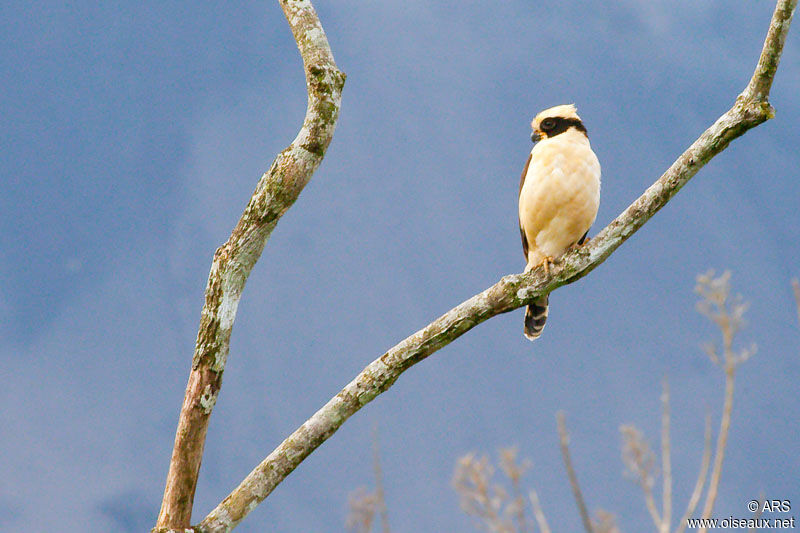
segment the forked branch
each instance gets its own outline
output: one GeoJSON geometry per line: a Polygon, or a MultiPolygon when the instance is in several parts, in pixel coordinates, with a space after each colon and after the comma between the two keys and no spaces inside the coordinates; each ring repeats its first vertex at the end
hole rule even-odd
{"type": "MultiPolygon", "coordinates": [[[[768,97],[797,0],[778,0],[758,65],[747,87],[737,98],[732,108],[713,123],[641,196],[585,246],[569,254],[547,276],[541,268],[525,274],[505,276],[496,284],[459,305],[395,346],[370,364],[352,381],[273,451],[198,526],[199,531],[228,531],[236,525],[312,452],[329,437],[352,415],[392,385],[404,371],[489,318],[516,309],[561,286],[576,281],[593,270],[658,211],[709,161],[728,146],[732,141],[773,116],[768,97]]],[[[212,405],[219,386],[220,362],[224,363],[233,315],[248,269],[228,257],[230,250],[242,246],[240,240],[233,237],[218,253],[220,262],[239,275],[237,284],[209,283],[207,305],[213,312],[203,314],[204,323],[221,327],[222,333],[211,338],[224,340],[224,349],[201,350],[202,326],[192,375],[212,373],[211,379],[190,385],[203,394],[206,390],[201,384],[209,382],[208,395],[194,394],[199,406],[187,406],[204,413],[204,406],[212,405]],[[211,305],[220,294],[228,295],[225,305],[211,305]]],[[[335,119],[343,76],[334,66],[328,49],[329,69],[316,71],[330,89],[327,108],[335,119]]],[[[297,0],[282,4],[302,50],[303,45],[296,29],[309,26],[296,23],[302,13],[310,11],[310,3],[297,0]]],[[[259,257],[264,239],[245,247],[244,258],[259,257]]],[[[268,234],[277,218],[292,202],[287,202],[259,230],[268,234]]],[[[305,32],[324,41],[324,35],[314,16],[313,31],[305,32]]],[[[265,215],[273,212],[254,199],[251,206],[265,215]]],[[[260,184],[253,199],[270,186],[260,184]]],[[[312,80],[317,74],[307,66],[307,73],[312,80]]],[[[284,189],[273,187],[273,192],[279,196],[284,189]]],[[[298,136],[300,144],[310,138],[298,136]]]]}

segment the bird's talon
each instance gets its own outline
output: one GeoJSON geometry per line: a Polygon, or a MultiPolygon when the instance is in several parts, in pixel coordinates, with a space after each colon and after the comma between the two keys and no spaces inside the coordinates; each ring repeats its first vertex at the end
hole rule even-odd
{"type": "Polygon", "coordinates": [[[577,242],[570,246],[569,250],[571,251],[578,250],[584,247],[590,242],[590,238],[586,237],[582,242],[577,242]]]}
{"type": "Polygon", "coordinates": [[[542,265],[544,268],[546,275],[549,276],[550,274],[550,265],[556,263],[556,261],[553,257],[549,256],[548,256],[543,259],[542,265]]]}

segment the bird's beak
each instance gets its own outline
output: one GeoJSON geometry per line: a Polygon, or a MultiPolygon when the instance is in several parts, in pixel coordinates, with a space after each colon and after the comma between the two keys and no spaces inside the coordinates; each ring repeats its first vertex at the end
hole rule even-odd
{"type": "Polygon", "coordinates": [[[542,136],[540,132],[536,130],[534,130],[531,135],[531,141],[535,143],[541,140],[542,136]]]}

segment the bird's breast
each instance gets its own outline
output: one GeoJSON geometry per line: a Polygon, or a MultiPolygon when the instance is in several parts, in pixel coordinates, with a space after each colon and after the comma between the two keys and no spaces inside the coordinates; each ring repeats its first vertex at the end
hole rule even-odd
{"type": "Polygon", "coordinates": [[[532,157],[523,186],[520,192],[519,205],[520,222],[529,244],[529,262],[542,260],[546,256],[557,257],[586,233],[594,221],[599,207],[600,181],[600,164],[587,142],[557,142],[555,138],[538,143],[532,151],[532,157]]]}

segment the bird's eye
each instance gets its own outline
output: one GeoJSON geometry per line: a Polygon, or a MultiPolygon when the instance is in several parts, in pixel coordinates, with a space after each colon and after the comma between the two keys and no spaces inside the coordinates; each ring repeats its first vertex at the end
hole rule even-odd
{"type": "Polygon", "coordinates": [[[556,125],[556,121],[552,118],[548,118],[548,119],[543,120],[540,127],[544,131],[552,130],[556,125]]]}

